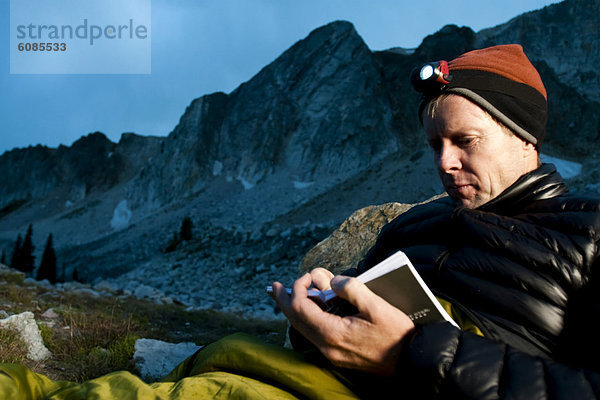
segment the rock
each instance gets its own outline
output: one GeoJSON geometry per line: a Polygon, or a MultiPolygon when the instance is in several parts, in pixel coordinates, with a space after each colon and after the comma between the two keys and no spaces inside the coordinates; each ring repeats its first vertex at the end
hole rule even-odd
{"type": "Polygon", "coordinates": [[[82,287],[84,288],[79,288],[72,291],[77,294],[81,294],[88,295],[92,297],[99,297],[100,295],[100,293],[90,288],[82,287]]]}
{"type": "Polygon", "coordinates": [[[142,378],[146,380],[154,380],[162,378],[168,374],[177,365],[202,347],[190,342],[179,343],[175,344],[153,339],[138,339],[135,344],[133,360],[142,378]]]}
{"type": "MultiPolygon", "coordinates": [[[[86,194],[95,189],[105,190],[117,184],[122,177],[127,177],[127,170],[140,168],[140,160],[146,161],[147,155],[156,152],[163,138],[147,137],[124,133],[119,144],[111,142],[103,133],[95,132],[76,140],[70,147],[60,145],[57,149],[39,145],[9,151],[0,156],[0,171],[14,170],[10,175],[3,175],[3,184],[0,188],[0,209],[5,207],[18,208],[32,198],[41,198],[63,188],[71,189],[71,197],[64,201],[72,204],[85,198],[86,194]],[[25,170],[22,166],[29,166],[25,170]]],[[[75,214],[84,212],[84,208],[77,208],[71,212],[75,214]]],[[[53,211],[47,209],[46,214],[53,211]]]]}
{"type": "MultiPolygon", "coordinates": [[[[391,125],[391,113],[386,96],[382,94],[381,75],[375,58],[351,23],[344,21],[336,21],[315,30],[287,50],[248,81],[229,94],[215,93],[193,100],[164,144],[164,151],[157,154],[132,183],[131,195],[135,203],[150,200],[163,204],[212,186],[214,181],[228,177],[237,183],[237,190],[253,191],[262,180],[280,171],[285,171],[286,183],[293,190],[292,181],[312,182],[314,175],[322,183],[332,184],[335,178],[346,177],[399,148],[399,136],[391,125]],[[215,176],[215,163],[219,173],[215,176]]],[[[288,194],[279,189],[277,197],[288,198],[288,194]]]]}
{"type": "Polygon", "coordinates": [[[50,282],[46,279],[39,281],[31,277],[26,277],[23,282],[25,284],[30,285],[34,285],[43,286],[47,288],[48,288],[51,286],[50,282]]]}
{"type": "Polygon", "coordinates": [[[79,282],[74,281],[70,281],[68,282],[60,283],[56,285],[56,289],[61,289],[65,291],[73,291],[84,288],[89,287],[79,282]]]}
{"type": "Polygon", "coordinates": [[[48,319],[55,319],[59,317],[59,314],[56,313],[53,308],[50,308],[44,312],[41,316],[48,319]]]}
{"type": "Polygon", "coordinates": [[[0,264],[0,279],[6,282],[20,285],[24,282],[25,278],[25,274],[24,273],[11,268],[3,264],[0,264]]]}
{"type": "Polygon", "coordinates": [[[395,203],[389,203],[379,206],[370,206],[357,210],[346,219],[337,230],[310,250],[303,259],[300,269],[301,273],[309,271],[317,267],[325,268],[336,274],[353,266],[362,259],[368,250],[374,243],[382,227],[398,215],[412,207],[412,205],[395,203]]]}
{"type": "Polygon", "coordinates": [[[39,329],[35,320],[32,312],[27,311],[20,314],[13,315],[7,318],[0,320],[0,327],[4,329],[12,329],[19,333],[19,334],[28,347],[27,352],[27,358],[33,361],[42,361],[51,355],[50,351],[45,346],[39,329]]]}
{"type": "Polygon", "coordinates": [[[98,291],[102,291],[111,293],[115,293],[119,291],[119,287],[116,283],[106,280],[102,280],[94,285],[94,289],[98,291]]]}
{"type": "MultiPolygon", "coordinates": [[[[300,266],[300,274],[318,267],[323,267],[337,274],[356,265],[366,254],[369,249],[374,243],[382,227],[400,214],[418,204],[387,203],[382,205],[365,207],[354,212],[328,237],[319,243],[306,254],[300,266]]],[[[445,194],[432,197],[421,204],[431,201],[444,196],[445,194]]]]}
{"type": "Polygon", "coordinates": [[[164,296],[163,292],[155,288],[148,286],[149,285],[140,284],[135,290],[133,293],[134,296],[140,299],[156,299],[164,296]]]}
{"type": "Polygon", "coordinates": [[[290,230],[289,228],[281,232],[280,233],[281,238],[288,238],[291,234],[291,228],[290,230]]]}
{"type": "Polygon", "coordinates": [[[264,234],[268,237],[273,237],[277,235],[277,233],[278,233],[276,228],[271,228],[264,234]]]}

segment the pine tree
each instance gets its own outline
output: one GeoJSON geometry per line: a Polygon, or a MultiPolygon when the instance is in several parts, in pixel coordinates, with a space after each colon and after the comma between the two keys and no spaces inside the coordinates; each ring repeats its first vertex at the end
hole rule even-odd
{"type": "Polygon", "coordinates": [[[0,260],[0,263],[6,265],[6,254],[4,249],[3,248],[2,253],[0,260]]]}
{"type": "Polygon", "coordinates": [[[56,283],[57,279],[57,273],[56,256],[55,251],[53,247],[53,242],[52,233],[50,233],[48,237],[42,257],[41,263],[38,270],[37,275],[37,280],[48,279],[52,283],[56,283]]]}
{"type": "Polygon", "coordinates": [[[34,262],[35,260],[33,255],[34,247],[32,240],[32,236],[33,232],[32,224],[30,224],[27,231],[25,238],[21,247],[20,256],[20,264],[18,269],[28,274],[32,273],[34,269],[34,262]]]}
{"type": "Polygon", "coordinates": [[[21,262],[21,253],[22,239],[20,234],[18,234],[14,249],[12,254],[10,267],[14,269],[20,270],[19,266],[21,262]]]}
{"type": "Polygon", "coordinates": [[[180,230],[180,239],[186,241],[187,241],[191,240],[193,236],[192,231],[193,227],[193,223],[189,217],[185,217],[182,222],[180,230]]]}
{"type": "Polygon", "coordinates": [[[73,272],[72,273],[72,280],[78,282],[80,282],[80,279],[78,273],[77,268],[74,268],[73,272]]]}

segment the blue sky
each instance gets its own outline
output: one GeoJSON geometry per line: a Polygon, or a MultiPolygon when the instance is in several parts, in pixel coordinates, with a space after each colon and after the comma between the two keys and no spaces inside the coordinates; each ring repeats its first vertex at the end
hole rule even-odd
{"type": "MultiPolygon", "coordinates": [[[[114,141],[118,141],[123,132],[133,132],[143,135],[166,135],[174,128],[185,108],[194,98],[217,91],[230,92],[315,28],[338,19],[350,20],[371,49],[378,50],[399,46],[409,48],[416,47],[425,36],[450,23],[469,26],[476,31],[502,23],[524,12],[541,8],[558,1],[538,0],[505,0],[501,1],[459,0],[448,1],[356,0],[151,0],[151,74],[10,74],[10,0],[0,0],[0,24],[3,37],[0,41],[0,119],[2,125],[0,139],[0,153],[13,148],[39,144],[56,147],[60,144],[69,145],[80,137],[94,131],[101,131],[114,141]]],[[[102,4],[99,0],[78,0],[102,4]]]]}

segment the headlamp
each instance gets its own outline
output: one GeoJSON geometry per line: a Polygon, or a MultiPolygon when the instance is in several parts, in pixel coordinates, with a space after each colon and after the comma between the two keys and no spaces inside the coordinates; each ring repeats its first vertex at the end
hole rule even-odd
{"type": "Polygon", "coordinates": [[[439,61],[427,63],[417,67],[411,72],[411,82],[416,90],[426,95],[433,95],[439,93],[451,81],[452,77],[449,72],[449,69],[447,61],[443,60],[439,61]]]}

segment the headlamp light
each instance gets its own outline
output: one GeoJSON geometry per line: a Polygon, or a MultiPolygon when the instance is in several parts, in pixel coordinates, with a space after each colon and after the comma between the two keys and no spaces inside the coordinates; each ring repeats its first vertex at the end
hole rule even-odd
{"type": "Polygon", "coordinates": [[[443,60],[439,61],[427,63],[417,67],[411,72],[411,82],[416,90],[426,95],[434,95],[440,92],[451,81],[452,77],[449,72],[448,63],[443,60]]]}

